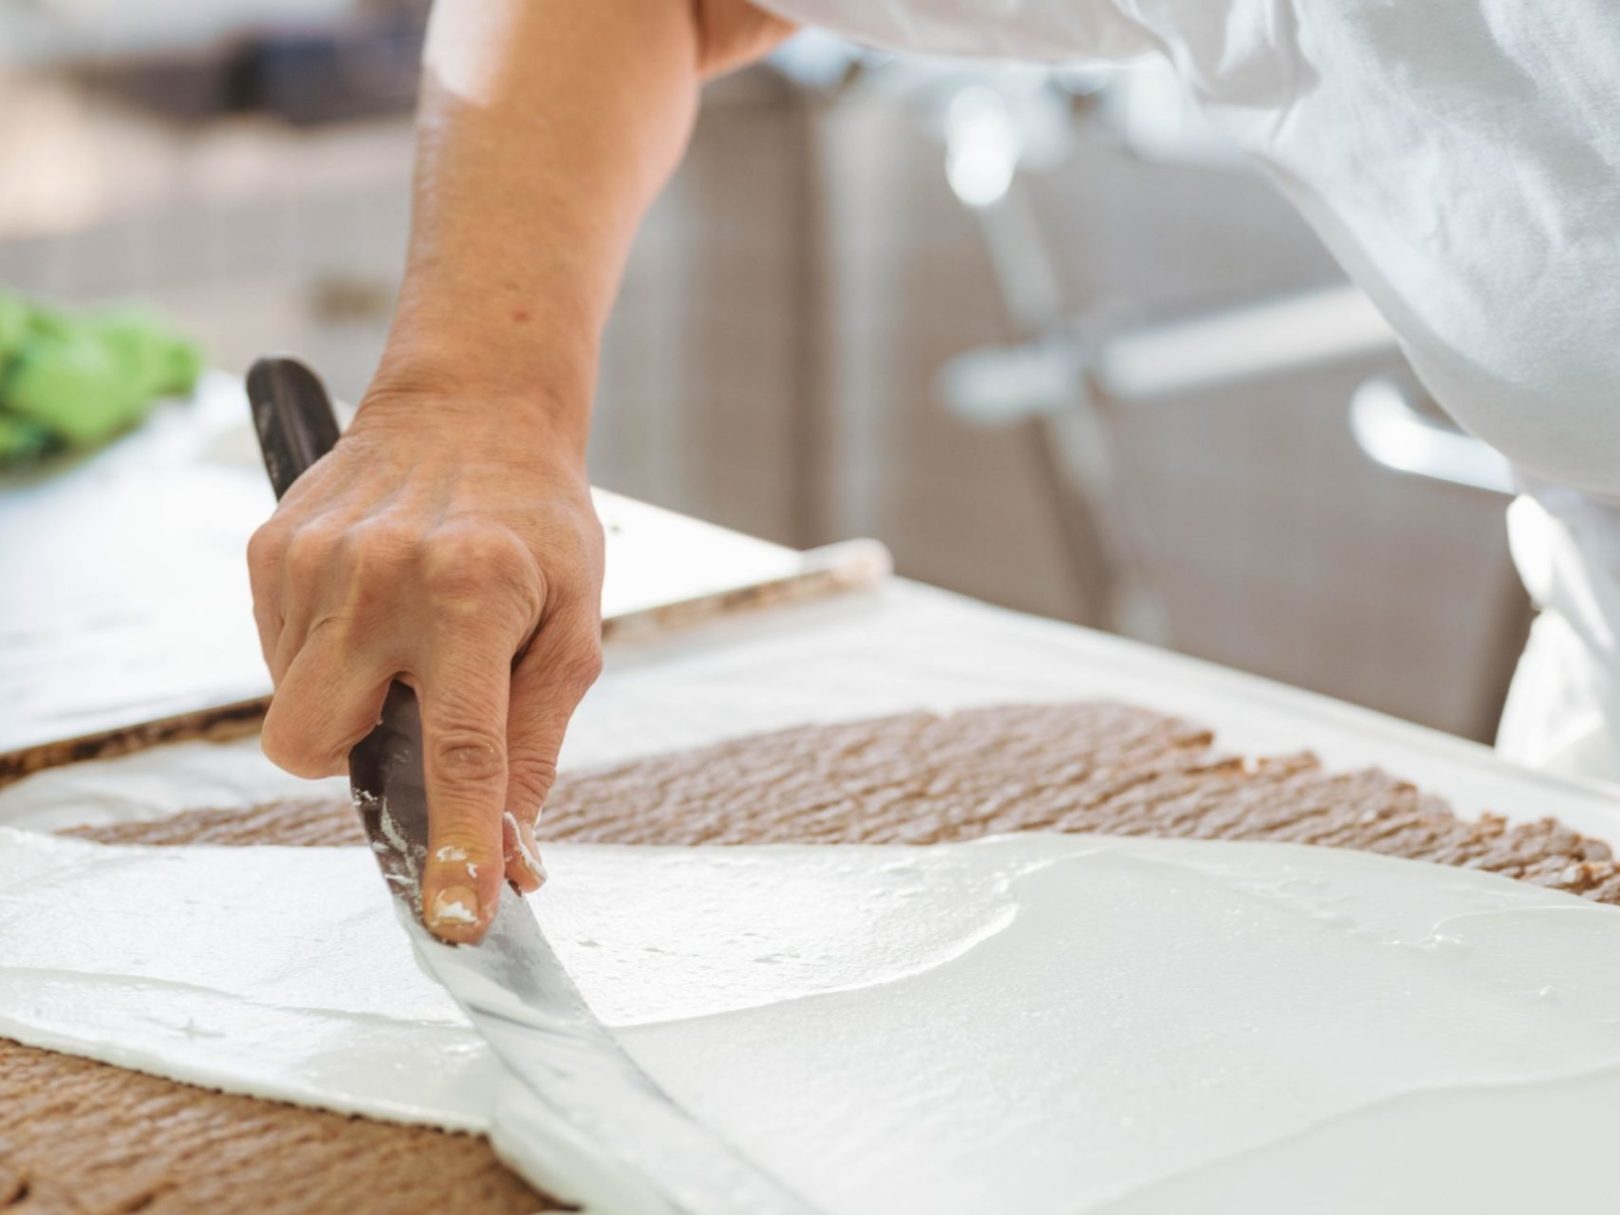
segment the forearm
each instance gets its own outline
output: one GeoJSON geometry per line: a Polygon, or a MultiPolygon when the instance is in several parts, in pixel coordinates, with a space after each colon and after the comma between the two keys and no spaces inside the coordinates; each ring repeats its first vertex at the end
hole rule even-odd
{"type": "Polygon", "coordinates": [[[313,776],[342,770],[350,750],[373,729],[391,683],[405,678],[421,702],[430,842],[420,888],[426,923],[446,941],[476,942],[494,914],[503,880],[533,891],[541,880],[534,834],[569,718],[600,668],[602,533],[591,502],[583,460],[598,341],[636,224],[678,159],[692,123],[701,78],[754,56],[788,31],[741,0],[439,0],[426,53],[413,229],[405,283],[383,361],[355,421],[335,449],[302,475],[248,549],[257,624],[276,691],[263,731],[265,753],[288,770],[313,776]]]}
{"type": "MultiPolygon", "coordinates": [[[[432,19],[424,62],[412,235],[404,285],[374,394],[385,400],[394,385],[455,398],[471,389],[484,398],[543,409],[562,438],[583,449],[598,342],[637,223],[679,159],[688,137],[710,51],[705,7],[683,0],[439,0],[432,19]]],[[[736,0],[726,2],[756,25],[770,23],[736,0]]]]}

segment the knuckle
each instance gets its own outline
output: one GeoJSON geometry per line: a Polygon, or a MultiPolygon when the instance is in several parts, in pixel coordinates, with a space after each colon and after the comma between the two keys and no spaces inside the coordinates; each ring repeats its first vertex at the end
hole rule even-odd
{"type": "Polygon", "coordinates": [[[352,581],[361,586],[391,584],[399,579],[411,562],[418,536],[412,529],[390,522],[368,522],[351,526],[339,543],[341,561],[352,581]]]}
{"type": "Polygon", "coordinates": [[[261,747],[264,753],[275,765],[296,776],[309,779],[326,775],[332,769],[331,757],[320,748],[299,721],[296,708],[275,711],[280,702],[273,702],[271,713],[266,717],[261,734],[261,747]]]}
{"type": "Polygon", "coordinates": [[[604,666],[604,659],[600,640],[594,635],[589,635],[574,651],[567,663],[566,675],[571,685],[582,691],[589,689],[601,676],[604,666]]]}
{"type": "Polygon", "coordinates": [[[551,756],[540,754],[513,755],[511,764],[510,781],[511,785],[533,799],[537,806],[549,792],[556,780],[558,772],[556,760],[551,756]]]}
{"type": "Polygon", "coordinates": [[[353,524],[347,529],[345,551],[354,558],[386,562],[390,564],[403,564],[410,559],[421,536],[420,531],[404,523],[383,519],[374,519],[353,524]]]}
{"type": "Polygon", "coordinates": [[[289,577],[296,582],[304,583],[315,580],[329,567],[340,545],[340,537],[326,527],[305,527],[292,535],[285,546],[283,558],[289,577]]]}
{"type": "Polygon", "coordinates": [[[257,528],[248,541],[247,555],[250,571],[256,574],[267,574],[280,563],[287,543],[286,529],[278,523],[271,521],[257,528]]]}
{"type": "Polygon", "coordinates": [[[427,591],[443,608],[480,610],[495,596],[502,602],[521,602],[527,616],[538,615],[540,596],[533,559],[519,537],[502,526],[462,526],[442,529],[424,538],[421,545],[421,578],[427,591]]]}
{"type": "Polygon", "coordinates": [[[423,539],[421,554],[423,583],[432,591],[445,597],[454,597],[466,592],[479,590],[485,584],[497,558],[492,556],[493,545],[481,529],[461,528],[436,532],[423,539]]]}
{"type": "Polygon", "coordinates": [[[570,549],[587,560],[600,552],[605,544],[605,534],[603,526],[594,509],[587,506],[565,516],[565,542],[570,549]]]}
{"type": "Polygon", "coordinates": [[[506,753],[504,741],[498,733],[479,728],[461,727],[441,731],[429,742],[429,756],[439,777],[452,784],[481,785],[504,779],[506,774],[506,753]]]}
{"type": "Polygon", "coordinates": [[[582,533],[585,551],[593,567],[600,567],[605,551],[605,530],[594,509],[586,512],[582,528],[582,533]]]}
{"type": "Polygon", "coordinates": [[[585,511],[557,520],[547,538],[546,552],[549,568],[557,575],[560,589],[566,588],[573,592],[582,592],[592,583],[599,581],[604,559],[605,535],[602,525],[594,512],[585,511]]]}

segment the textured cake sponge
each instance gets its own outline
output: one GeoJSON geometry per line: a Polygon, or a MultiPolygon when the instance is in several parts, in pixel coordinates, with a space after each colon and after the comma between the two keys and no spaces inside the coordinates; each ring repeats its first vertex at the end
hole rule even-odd
{"type": "MultiPolygon", "coordinates": [[[[980,708],[943,717],[926,713],[774,733],[561,777],[547,805],[543,837],[613,843],[932,842],[1022,830],[1280,840],[1350,847],[1489,870],[1620,904],[1620,873],[1607,846],[1549,820],[1513,825],[1493,816],[1468,821],[1409,783],[1375,770],[1333,774],[1306,755],[1249,761],[1219,751],[1209,730],[1149,711],[1111,703],[980,708]]],[[[534,1193],[496,1160],[484,1140],[418,1127],[395,1126],[213,1092],[0,1040],[0,1208],[119,1215],[138,1209],[150,1215],[286,1215],[346,1209],[399,1213],[456,1210],[464,1215],[515,1215],[565,1209],[534,1193]]],[[[318,845],[364,843],[358,818],[346,801],[271,804],[246,811],[199,811],[164,820],[83,829],[70,833],[114,844],[318,845]]]]}

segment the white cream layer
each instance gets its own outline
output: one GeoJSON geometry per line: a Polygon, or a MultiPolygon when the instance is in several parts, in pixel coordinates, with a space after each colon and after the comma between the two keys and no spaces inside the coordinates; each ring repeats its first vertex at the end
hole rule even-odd
{"type": "MultiPolygon", "coordinates": [[[[1191,1210],[1505,1212],[1610,1198],[1603,1169],[1620,1104],[1620,912],[1499,878],[1355,853],[1283,846],[1024,836],[946,847],[660,849],[551,845],[552,880],[535,904],[550,939],[625,1046],[670,1092],[831,1213],[1165,1213],[1191,1210]]],[[[417,970],[364,849],[109,848],[0,829],[0,1034],[209,1085],[332,1108],[471,1129],[487,1125],[496,1070],[447,997],[417,970]]],[[[568,1193],[567,1159],[536,1147],[513,1160],[542,1183],[568,1193]]]]}

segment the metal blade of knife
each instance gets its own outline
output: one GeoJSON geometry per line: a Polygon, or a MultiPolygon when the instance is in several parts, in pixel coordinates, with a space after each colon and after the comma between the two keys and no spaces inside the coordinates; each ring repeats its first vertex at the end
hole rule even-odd
{"type": "MultiPolygon", "coordinates": [[[[545,938],[530,906],[514,891],[505,888],[489,932],[478,947],[439,943],[421,924],[420,879],[429,837],[419,708],[412,689],[396,681],[387,695],[380,723],[350,754],[351,791],[374,855],[423,969],[443,983],[503,1064],[514,1090],[504,1094],[491,1137],[498,1149],[537,1126],[553,1126],[569,1136],[571,1158],[592,1157],[574,1172],[585,1192],[563,1195],[617,1215],[817,1215],[811,1207],[671,1099],[642,1071],[596,1018],[545,938]],[[502,1110],[509,1112],[513,1126],[501,1126],[502,1110]]],[[[255,427],[277,498],[335,442],[339,433],[329,400],[317,376],[297,360],[271,355],[256,362],[247,380],[255,427]]]]}

